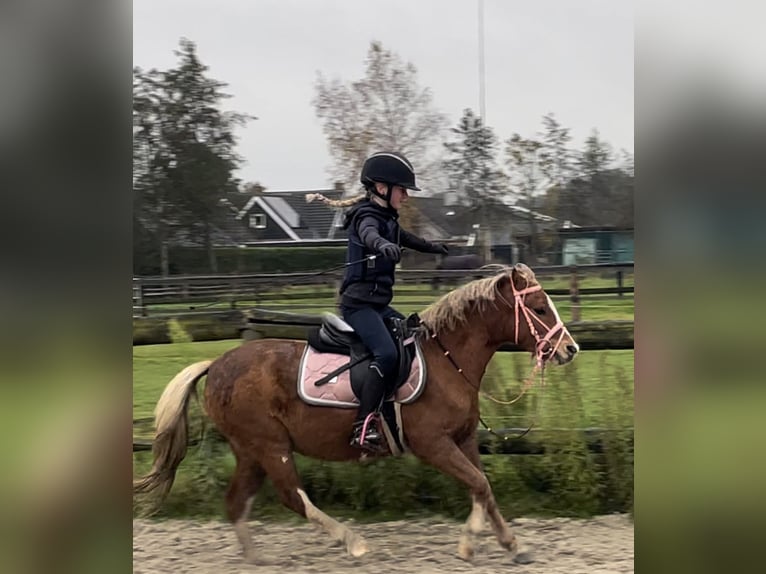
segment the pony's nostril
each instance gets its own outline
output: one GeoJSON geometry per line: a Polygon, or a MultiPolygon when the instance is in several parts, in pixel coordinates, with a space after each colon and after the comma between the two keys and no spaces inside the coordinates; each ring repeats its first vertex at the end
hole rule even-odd
{"type": "Polygon", "coordinates": [[[570,344],[566,346],[566,348],[569,354],[573,356],[574,355],[578,352],[578,347],[575,345],[570,344]]]}

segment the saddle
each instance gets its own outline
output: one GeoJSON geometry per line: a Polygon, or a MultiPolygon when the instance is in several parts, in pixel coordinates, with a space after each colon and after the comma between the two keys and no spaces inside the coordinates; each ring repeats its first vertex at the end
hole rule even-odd
{"type": "MultiPolygon", "coordinates": [[[[307,338],[310,346],[322,353],[331,353],[349,356],[349,361],[313,383],[317,387],[328,383],[345,371],[350,370],[351,387],[354,394],[358,397],[370,371],[369,366],[372,361],[372,355],[350,325],[332,313],[323,313],[321,326],[310,330],[307,338]]],[[[408,379],[413,361],[416,355],[416,347],[413,336],[422,328],[419,316],[415,313],[404,319],[393,317],[386,319],[386,325],[397,347],[399,360],[398,373],[395,381],[386,390],[386,398],[390,397],[408,379]]]]}

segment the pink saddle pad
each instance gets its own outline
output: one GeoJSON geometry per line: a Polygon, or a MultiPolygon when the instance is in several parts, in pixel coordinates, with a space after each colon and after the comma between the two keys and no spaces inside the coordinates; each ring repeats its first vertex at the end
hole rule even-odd
{"type": "MultiPolygon", "coordinates": [[[[322,353],[307,344],[301,360],[297,385],[299,396],[306,402],[313,405],[334,407],[357,408],[359,403],[352,390],[350,380],[350,370],[345,371],[322,386],[314,386],[315,382],[350,361],[350,356],[331,353],[322,353]]],[[[426,376],[426,370],[420,347],[415,340],[411,342],[416,345],[416,355],[412,363],[409,376],[403,385],[398,389],[393,398],[394,401],[405,404],[416,400],[424,388],[426,376]]]]}

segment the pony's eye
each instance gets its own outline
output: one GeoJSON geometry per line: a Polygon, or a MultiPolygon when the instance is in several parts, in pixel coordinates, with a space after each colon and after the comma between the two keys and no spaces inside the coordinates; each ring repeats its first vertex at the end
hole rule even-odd
{"type": "Polygon", "coordinates": [[[538,309],[534,309],[535,313],[541,316],[545,315],[546,311],[545,308],[536,308],[538,309]]]}

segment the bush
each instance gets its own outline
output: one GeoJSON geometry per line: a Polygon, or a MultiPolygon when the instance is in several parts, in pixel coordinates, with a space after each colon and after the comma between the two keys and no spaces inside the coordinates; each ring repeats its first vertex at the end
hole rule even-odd
{"type": "Polygon", "coordinates": [[[177,318],[171,318],[168,322],[168,331],[170,339],[172,343],[185,343],[192,342],[192,338],[179,322],[177,318]]]}

